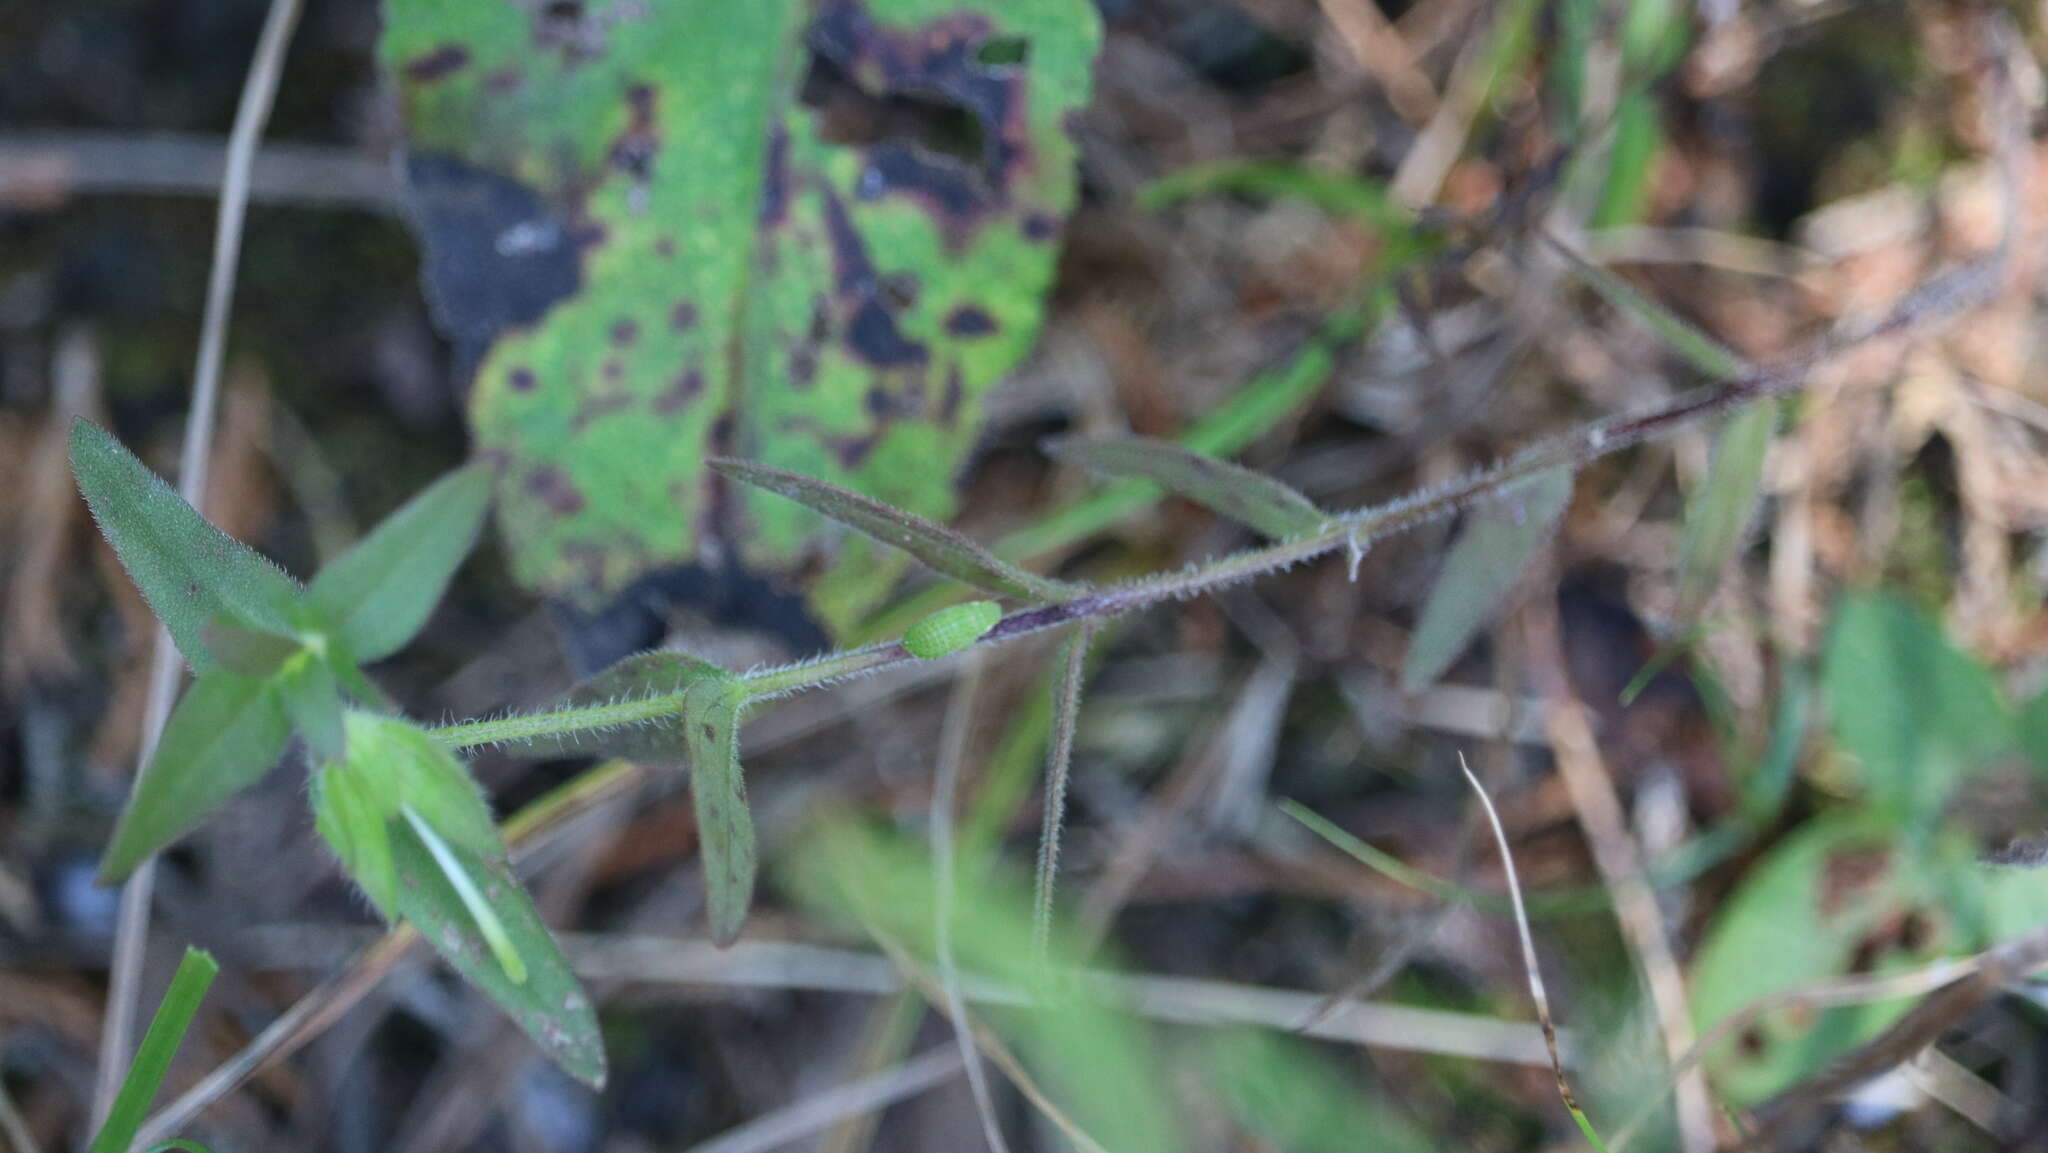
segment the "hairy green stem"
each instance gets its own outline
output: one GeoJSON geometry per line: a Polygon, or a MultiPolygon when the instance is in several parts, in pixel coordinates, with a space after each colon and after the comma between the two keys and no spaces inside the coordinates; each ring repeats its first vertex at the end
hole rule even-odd
{"type": "MultiPolygon", "coordinates": [[[[1594,461],[1752,402],[1800,392],[1812,366],[1826,355],[1824,349],[1781,366],[1759,368],[1742,377],[1696,389],[1653,411],[1615,415],[1535,444],[1493,466],[1386,503],[1340,514],[1312,533],[1126,583],[1081,591],[1067,599],[1010,613],[964,652],[1074,623],[1120,616],[1167,601],[1199,596],[1344,549],[1363,549],[1378,539],[1454,513],[1474,501],[1500,495],[1520,481],[1555,468],[1580,469],[1594,461]]],[[[682,694],[664,694],[613,704],[586,706],[441,727],[432,735],[452,747],[536,740],[676,717],[681,711],[682,694]]],[[[752,701],[772,699],[919,660],[898,642],[886,642],[744,674],[740,681],[752,701]]],[[[1959,312],[1995,283],[1998,258],[1957,269],[1908,299],[1858,338],[1883,335],[1935,317],[1959,312]]]]}

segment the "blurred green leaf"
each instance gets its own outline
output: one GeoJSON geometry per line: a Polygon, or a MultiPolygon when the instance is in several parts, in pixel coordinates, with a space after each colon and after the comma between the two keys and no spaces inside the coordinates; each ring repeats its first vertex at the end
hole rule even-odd
{"type": "MultiPolygon", "coordinates": [[[[1613,135],[1608,154],[1608,168],[1605,181],[1590,220],[1591,227],[1601,230],[1640,222],[1644,212],[1652,166],[1664,136],[1660,115],[1660,93],[1636,88],[1621,94],[1615,114],[1613,135]]],[[[1670,339],[1664,331],[1653,326],[1653,330],[1670,339]]]]}
{"type": "Polygon", "coordinates": [[[117,825],[98,874],[103,884],[123,879],[146,858],[176,840],[239,791],[257,782],[281,755],[291,732],[277,688],[271,682],[216,669],[202,674],[188,688],[173,711],[117,825]]]}
{"type": "Polygon", "coordinates": [[[272,563],[210,524],[105,430],[79,419],[71,427],[70,450],[73,472],[101,531],[187,661],[201,673],[219,666],[203,640],[207,625],[219,618],[253,630],[283,635],[295,633],[292,619],[301,593],[296,583],[272,563]]]}
{"type": "Polygon", "coordinates": [[[985,547],[948,528],[854,492],[799,474],[743,461],[720,459],[711,462],[712,469],[734,480],[785,497],[886,546],[909,554],[935,571],[987,591],[1037,602],[1060,600],[1074,591],[1070,586],[1038,576],[999,559],[985,547]]]}
{"type": "Polygon", "coordinates": [[[1701,609],[1718,586],[1727,563],[1736,555],[1757,500],[1766,451],[1777,429],[1778,404],[1770,399],[1741,408],[1720,427],[1707,477],[1687,502],[1680,544],[1678,617],[1691,617],[1701,609]]]}
{"type": "Polygon", "coordinates": [[[475,892],[489,910],[507,947],[518,955],[522,980],[516,980],[485,942],[471,907],[409,822],[399,820],[388,825],[395,874],[396,910],[458,973],[498,1005],[562,1069],[594,1088],[602,1088],[607,1070],[603,1042],[592,1004],[529,898],[502,859],[485,859],[451,842],[443,844],[453,871],[476,881],[475,892]]]}
{"type": "Polygon", "coordinates": [[[238,674],[260,678],[269,676],[303,648],[302,642],[295,636],[285,635],[244,627],[225,617],[217,617],[205,625],[201,633],[203,644],[221,667],[238,674]]]}
{"type": "Polygon", "coordinates": [[[1272,1033],[1245,1029],[1208,1030],[1203,1039],[1209,1087],[1243,1129],[1258,1140],[1258,1147],[1293,1153],[1357,1153],[1366,1134],[1375,1153],[1428,1153],[1433,1144],[1397,1110],[1360,1085],[1358,1075],[1345,1076],[1307,1044],[1272,1033]]]}
{"type": "MultiPolygon", "coordinates": [[[[1771,994],[1854,973],[1880,973],[1919,964],[1967,948],[1967,937],[1955,914],[1955,895],[1948,875],[1923,863],[1884,821],[1854,815],[1809,821],[1758,862],[1720,909],[1700,946],[1689,983],[1697,1025],[1703,1030],[1771,994]]],[[[1789,1010],[1769,1013],[1710,1052],[1707,1064],[1723,1097],[1738,1106],[1756,1103],[1803,1079],[1836,1057],[1876,1035],[1911,1004],[1905,999],[1821,1011],[1789,1010]]]]}
{"type": "Polygon", "coordinates": [[[1533,558],[1550,539],[1570,499],[1573,484],[1570,469],[1560,468],[1539,473],[1469,507],[1462,529],[1447,555],[1414,632],[1402,672],[1402,689],[1412,693],[1427,687],[1443,674],[1484,627],[1491,622],[1533,558]]]}
{"type": "Polygon", "coordinates": [[[352,710],[345,717],[346,757],[336,768],[361,781],[360,792],[386,821],[397,819],[402,805],[410,805],[443,836],[470,854],[494,861],[506,853],[489,807],[476,782],[461,761],[421,729],[405,719],[352,710]]]}
{"type": "Polygon", "coordinates": [[[1626,281],[1605,268],[1590,262],[1563,244],[1554,242],[1552,248],[1560,253],[1574,272],[1618,310],[1628,315],[1658,338],[1670,351],[1703,373],[1721,380],[1735,380],[1750,374],[1754,369],[1741,356],[1637,290],[1626,281]]]}
{"type": "Polygon", "coordinates": [[[711,938],[723,946],[738,938],[752,900],[757,865],[754,828],[747,802],[737,739],[739,715],[748,698],[743,686],[729,678],[722,680],[702,680],[686,691],[684,720],[691,791],[702,851],[711,938]]]}
{"type": "MultiPolygon", "coordinates": [[[[593,607],[648,572],[698,560],[714,536],[724,564],[782,577],[814,566],[829,535],[818,522],[760,492],[731,492],[704,468],[712,454],[738,455],[825,478],[932,520],[952,514],[960,468],[979,434],[981,398],[1021,360],[1037,335],[1076,184],[1071,117],[1088,102],[1101,19],[1088,0],[707,0],[689,3],[508,5],[499,0],[386,0],[378,56],[395,87],[411,151],[411,189],[421,209],[425,278],[453,338],[479,354],[469,411],[480,456],[500,461],[497,515],[517,579],[593,607]]],[[[846,575],[840,620],[855,620],[891,589],[895,558],[857,539],[846,543],[830,576],[846,575]]]]}
{"type": "Polygon", "coordinates": [[[219,970],[210,953],[188,947],[129,1067],[102,1126],[91,1145],[88,1153],[127,1153],[133,1142],[205,995],[219,970]]]}
{"type": "Polygon", "coordinates": [[[316,771],[311,777],[310,800],[316,830],[336,854],[343,868],[387,920],[398,920],[397,883],[390,841],[390,815],[384,803],[372,793],[370,782],[361,774],[348,771],[344,765],[330,764],[316,771]]]}
{"type": "Polygon", "coordinates": [[[1109,479],[1140,479],[1155,482],[1169,491],[1278,540],[1315,531],[1327,521],[1329,516],[1296,490],[1276,480],[1240,466],[1199,454],[1171,442],[1136,437],[1092,440],[1070,437],[1051,439],[1042,445],[1050,456],[1109,479]]]}
{"type": "MultiPolygon", "coordinates": [[[[971,1010],[998,1032],[1016,1040],[1033,1074],[1072,1118],[1113,1153],[1146,1153],[1194,1148],[1182,1139],[1161,1073],[1161,1057],[1136,1021],[1099,1000],[1072,978],[1085,956],[1061,931],[1051,937],[1045,963],[1034,955],[1030,898],[1013,874],[980,879],[971,900],[956,901],[951,936],[954,955],[964,976],[991,980],[1033,993],[1031,1005],[1008,1012],[985,1004],[971,1010]]],[[[786,877],[797,898],[816,909],[844,917],[900,944],[927,964],[934,955],[933,865],[924,848],[865,824],[835,820],[797,838],[786,877]]]]}
{"type": "Polygon", "coordinates": [[[1937,820],[1954,784],[1996,754],[2014,746],[2013,722],[1989,669],[1951,644],[1938,621],[1923,609],[1889,593],[1863,590],[1843,597],[1829,632],[1822,660],[1821,681],[1835,737],[1862,765],[1864,783],[1873,801],[1894,820],[1923,829],[1937,820]]]}
{"type": "Polygon", "coordinates": [[[372,662],[396,652],[420,630],[459,566],[475,545],[491,498],[492,472],[477,463],[445,476],[401,506],[347,552],[322,569],[306,590],[309,604],[359,662],[372,662]]]}

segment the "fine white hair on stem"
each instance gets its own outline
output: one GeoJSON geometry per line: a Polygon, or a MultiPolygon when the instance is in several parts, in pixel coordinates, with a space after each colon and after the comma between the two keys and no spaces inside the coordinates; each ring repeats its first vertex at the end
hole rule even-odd
{"type": "Polygon", "coordinates": [[[954,808],[976,704],[983,661],[978,654],[967,661],[953,692],[942,726],[939,756],[930,813],[930,830],[934,860],[934,953],[947,1014],[953,1023],[962,1063],[990,1153],[1009,1153],[995,1114],[993,1098],[968,1016],[960,976],[952,950],[952,921],[955,903],[954,808]]]}
{"type": "Polygon", "coordinates": [[[1064,648],[1060,675],[1053,685],[1054,701],[1034,899],[1033,956],[1035,962],[1043,965],[1048,953],[1069,773],[1088,649],[1099,625],[1093,621],[1082,622],[1064,648]]]}
{"type": "Polygon", "coordinates": [[[1493,833],[1501,857],[1531,996],[1549,1055],[1558,1089],[1565,1105],[1577,1117],[1581,1112],[1567,1079],[1559,1050],[1556,1032],[1540,970],[1515,863],[1503,825],[1491,798],[1460,752],[1459,763],[1464,776],[1479,798],[1493,833]]]}
{"type": "MultiPolygon", "coordinates": [[[[275,99],[286,51],[301,8],[300,0],[272,0],[242,89],[231,131],[223,176],[190,405],[180,459],[179,493],[190,506],[203,510],[221,372],[254,156],[275,99]]],[[[154,856],[135,868],[121,892],[91,1113],[94,1130],[103,1123],[124,1080],[129,1065],[154,888],[154,856]]],[[[146,769],[171,712],[184,664],[161,624],[154,637],[142,740],[138,748],[137,776],[146,769]]]]}

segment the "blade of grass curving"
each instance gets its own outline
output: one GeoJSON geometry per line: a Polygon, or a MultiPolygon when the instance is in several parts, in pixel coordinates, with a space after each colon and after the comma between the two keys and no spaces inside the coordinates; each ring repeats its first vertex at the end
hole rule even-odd
{"type": "Polygon", "coordinates": [[[1069,773],[1089,646],[1099,626],[1093,621],[1082,622],[1063,649],[1061,673],[1053,688],[1052,729],[1047,761],[1044,803],[1033,906],[1032,952],[1035,963],[1044,964],[1048,953],[1069,773]]]}
{"type": "Polygon", "coordinates": [[[471,985],[491,1000],[561,1068],[587,1085],[601,1088],[606,1077],[603,1039],[590,1001],[526,893],[503,861],[489,861],[442,835],[439,851],[455,862],[455,869],[444,868],[432,847],[409,820],[390,824],[390,846],[395,867],[397,912],[471,985]],[[481,933],[470,899],[480,896],[525,972],[520,982],[481,933]],[[475,893],[465,898],[451,880],[458,874],[471,878],[475,893]]]}
{"type": "Polygon", "coordinates": [[[400,813],[424,846],[443,876],[460,900],[509,980],[515,985],[524,985],[528,978],[527,968],[504,926],[451,848],[409,803],[400,803],[400,813]]]}
{"type": "Polygon", "coordinates": [[[722,458],[712,460],[709,466],[727,478],[783,496],[887,546],[901,550],[940,573],[988,591],[1032,601],[1060,601],[1079,591],[1074,586],[1044,578],[1002,560],[983,546],[950,529],[849,490],[800,474],[744,461],[722,458]]]}
{"type": "Polygon", "coordinates": [[[321,570],[307,589],[307,601],[359,661],[372,662],[396,652],[419,631],[478,538],[491,497],[492,475],[488,466],[473,463],[442,478],[397,509],[351,549],[321,570]]]}
{"type": "Polygon", "coordinates": [[[1547,237],[1552,248],[1560,254],[1574,273],[1615,307],[1655,334],[1668,349],[1700,371],[1719,380],[1730,381],[1753,375],[1757,370],[1745,358],[1643,294],[1614,273],[1589,261],[1555,237],[1547,237]]]}
{"type": "Polygon", "coordinates": [[[1707,476],[1686,504],[1680,548],[1678,617],[1687,618],[1699,612],[1718,586],[1722,572],[1737,552],[1756,503],[1766,452],[1776,431],[1779,406],[1775,400],[1763,400],[1737,411],[1719,430],[1707,476]]]}
{"type": "Polygon", "coordinates": [[[1157,483],[1171,492],[1278,540],[1311,532],[1327,522],[1330,515],[1294,489],[1274,479],[1235,464],[1199,454],[1171,442],[1138,437],[1092,440],[1072,437],[1051,438],[1041,444],[1047,455],[1110,479],[1142,479],[1157,483]]]}
{"type": "Polygon", "coordinates": [[[1194,197],[1221,193],[1260,197],[1296,197],[1323,209],[1391,230],[1410,230],[1414,227],[1413,214],[1392,198],[1382,183],[1294,164],[1257,160],[1234,159],[1188,166],[1162,175],[1139,189],[1134,200],[1138,208],[1152,213],[1194,197]]]}
{"type": "Polygon", "coordinates": [[[200,1004],[219,970],[210,953],[188,947],[128,1069],[105,1120],[89,1148],[89,1153],[127,1153],[200,1004]]]}
{"type": "Polygon", "coordinates": [[[73,422],[70,439],[73,474],[101,531],[189,664],[202,672],[219,666],[203,640],[206,627],[220,617],[267,632],[291,634],[290,612],[301,596],[299,586],[277,566],[208,522],[172,488],[104,430],[82,419],[73,422]]]}
{"type": "Polygon", "coordinates": [[[1601,1153],[1607,1153],[1606,1147],[1579,1105],[1567,1079],[1558,1046],[1556,1030],[1542,979],[1515,863],[1506,833],[1490,795],[1470,768],[1461,752],[1459,758],[1461,771],[1479,798],[1494,835],[1501,857],[1530,992],[1552,1064],[1556,1085],[1562,1101],[1584,1136],[1601,1153]]]}
{"type": "Polygon", "coordinates": [[[125,879],[143,860],[180,837],[236,793],[258,781],[283,752],[291,730],[276,687],[270,682],[217,669],[198,678],[178,703],[116,827],[98,873],[102,884],[125,879]]]}
{"type": "Polygon", "coordinates": [[[1466,521],[1444,561],[1412,637],[1400,679],[1404,691],[1412,693],[1427,687],[1445,672],[1495,614],[1540,549],[1549,541],[1570,499],[1573,481],[1571,469],[1562,466],[1544,471],[1471,508],[1466,521]]]}

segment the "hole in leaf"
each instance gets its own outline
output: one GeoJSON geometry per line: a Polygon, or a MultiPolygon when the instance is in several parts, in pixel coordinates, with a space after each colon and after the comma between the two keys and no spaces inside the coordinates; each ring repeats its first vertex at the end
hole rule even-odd
{"type": "Polygon", "coordinates": [[[800,91],[800,101],[812,110],[819,135],[831,143],[853,146],[871,146],[892,141],[911,144],[935,155],[951,158],[979,168],[985,163],[987,140],[982,123],[968,108],[939,94],[923,92],[891,92],[879,96],[866,90],[838,64],[822,54],[813,52],[800,91]]]}
{"type": "Polygon", "coordinates": [[[1002,37],[991,37],[983,41],[976,51],[975,58],[978,63],[991,66],[1017,66],[1028,62],[1030,49],[1029,41],[1022,37],[1006,36],[1002,37]]]}

